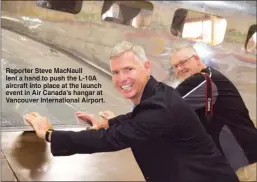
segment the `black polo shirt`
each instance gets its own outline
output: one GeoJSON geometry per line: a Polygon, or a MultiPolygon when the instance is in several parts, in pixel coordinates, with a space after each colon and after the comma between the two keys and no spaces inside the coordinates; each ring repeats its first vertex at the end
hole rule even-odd
{"type": "Polygon", "coordinates": [[[51,150],[54,156],[72,155],[78,153],[82,153],[86,154],[100,152],[108,152],[121,150],[130,147],[141,170],[146,180],[156,182],[237,182],[239,181],[234,171],[216,147],[210,136],[206,132],[193,109],[186,103],[174,89],[162,83],[158,83],[152,76],[145,86],[140,103],[134,108],[132,112],[125,115],[121,115],[109,120],[109,129],[91,130],[77,132],[67,131],[55,131],[52,133],[51,150]]]}
{"type": "Polygon", "coordinates": [[[239,92],[233,83],[226,77],[218,71],[210,67],[205,68],[201,72],[209,74],[212,81],[213,95],[214,104],[212,121],[208,121],[205,116],[205,112],[206,82],[204,77],[200,72],[190,77],[181,83],[176,89],[185,100],[193,107],[209,134],[210,133],[216,144],[221,151],[227,158],[232,165],[232,167],[236,170],[251,163],[257,162],[257,130],[250,118],[248,110],[239,92]]]}

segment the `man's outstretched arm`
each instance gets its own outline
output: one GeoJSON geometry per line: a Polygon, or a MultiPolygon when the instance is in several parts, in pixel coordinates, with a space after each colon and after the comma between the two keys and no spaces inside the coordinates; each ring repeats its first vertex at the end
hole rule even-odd
{"type": "MultiPolygon", "coordinates": [[[[108,152],[120,150],[124,149],[128,147],[136,146],[140,146],[142,142],[145,142],[157,137],[165,135],[170,132],[174,131],[174,125],[176,125],[176,122],[171,122],[172,118],[170,115],[170,110],[166,108],[163,104],[155,104],[151,101],[147,101],[137,107],[137,113],[132,119],[121,123],[123,124],[114,125],[106,129],[92,130],[87,130],[78,132],[72,131],[52,131],[48,138],[51,142],[51,151],[54,156],[65,156],[80,153],[86,154],[100,152],[108,152]],[[159,117],[169,117],[169,119],[163,119],[159,117]]],[[[37,134],[41,138],[45,138],[50,132],[46,131],[51,128],[48,120],[37,113],[27,114],[23,117],[28,123],[32,125],[37,134]]],[[[92,119],[96,119],[89,114],[88,113],[88,117],[92,119]]]]}
{"type": "MultiPolygon", "coordinates": [[[[163,116],[168,113],[167,109],[163,108],[157,109],[152,109],[142,108],[142,112],[138,113],[136,117],[121,124],[117,125],[113,125],[106,129],[93,130],[89,130],[77,132],[71,131],[53,131],[51,137],[51,151],[54,156],[58,156],[71,155],[78,153],[82,153],[86,154],[100,152],[108,152],[120,150],[130,147],[140,145],[140,143],[165,134],[171,131],[174,123],[172,122],[161,121],[159,116],[163,116]]],[[[153,106],[148,108],[154,108],[153,106]]]]}

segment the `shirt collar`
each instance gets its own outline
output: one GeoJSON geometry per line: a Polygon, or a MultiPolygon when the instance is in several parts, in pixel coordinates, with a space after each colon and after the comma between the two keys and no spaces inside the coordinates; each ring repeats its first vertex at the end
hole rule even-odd
{"type": "Polygon", "coordinates": [[[152,76],[151,75],[145,86],[140,102],[146,99],[152,95],[154,91],[155,86],[158,84],[158,81],[152,76]]]}
{"type": "Polygon", "coordinates": [[[201,72],[206,73],[207,73],[211,76],[212,76],[212,72],[210,67],[207,67],[203,69],[202,68],[201,72]]]}

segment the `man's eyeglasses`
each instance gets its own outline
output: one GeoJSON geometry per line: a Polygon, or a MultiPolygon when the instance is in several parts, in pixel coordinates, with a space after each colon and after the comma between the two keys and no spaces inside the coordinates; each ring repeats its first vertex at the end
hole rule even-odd
{"type": "Polygon", "coordinates": [[[179,63],[172,66],[171,69],[178,68],[180,66],[181,67],[189,60],[195,56],[196,55],[192,55],[192,56],[184,60],[179,61],[179,63]]]}

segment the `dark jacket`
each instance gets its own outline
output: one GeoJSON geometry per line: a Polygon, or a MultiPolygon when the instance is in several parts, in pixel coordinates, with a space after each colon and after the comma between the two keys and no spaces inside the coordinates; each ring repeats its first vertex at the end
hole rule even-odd
{"type": "Polygon", "coordinates": [[[238,178],[233,170],[219,151],[203,127],[194,111],[179,95],[174,89],[162,83],[158,83],[152,76],[147,83],[142,96],[141,101],[134,109],[133,112],[113,118],[109,122],[110,127],[108,129],[92,130],[88,130],[79,132],[65,131],[54,131],[52,134],[51,151],[54,156],[62,156],[83,153],[87,154],[99,152],[108,152],[120,150],[131,147],[136,160],[146,180],[156,182],[239,182],[238,178]]]}
{"type": "Polygon", "coordinates": [[[212,68],[208,67],[202,70],[201,72],[209,74],[212,81],[213,95],[213,116],[210,122],[205,116],[205,98],[206,94],[205,90],[206,82],[204,76],[200,73],[198,73],[190,77],[180,84],[176,89],[187,102],[193,107],[206,129],[211,135],[221,152],[225,155],[232,166],[235,170],[252,163],[257,162],[257,130],[250,118],[248,110],[238,90],[230,80],[218,71],[212,68]]]}

